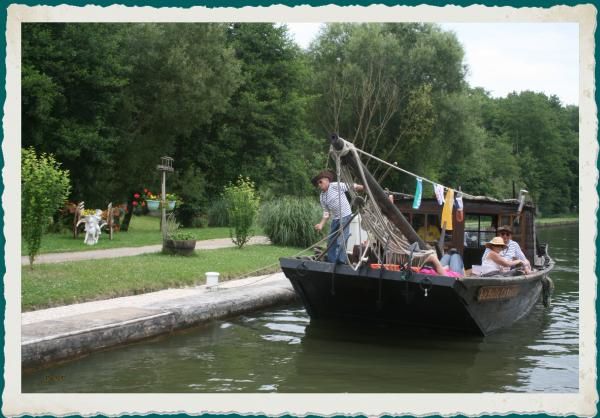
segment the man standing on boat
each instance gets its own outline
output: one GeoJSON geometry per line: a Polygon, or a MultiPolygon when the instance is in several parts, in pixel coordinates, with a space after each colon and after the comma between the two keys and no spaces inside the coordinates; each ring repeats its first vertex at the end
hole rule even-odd
{"type": "MultiPolygon", "coordinates": [[[[312,184],[321,190],[320,197],[320,203],[323,209],[323,215],[321,221],[314,226],[317,231],[321,231],[329,218],[332,218],[328,243],[327,262],[346,264],[348,261],[346,251],[346,242],[349,236],[349,222],[351,218],[351,208],[345,192],[349,190],[349,186],[345,183],[333,182],[334,174],[328,170],[324,170],[311,179],[312,184]],[[340,228],[340,226],[344,226],[342,233],[335,235],[340,228]]],[[[362,191],[364,187],[358,184],[353,184],[354,191],[362,191]]]]}
{"type": "MultiPolygon", "coordinates": [[[[509,261],[516,260],[521,260],[523,264],[525,272],[528,275],[531,271],[531,267],[530,263],[522,251],[519,244],[511,239],[512,237],[512,231],[511,227],[507,225],[503,225],[498,228],[496,232],[498,236],[502,238],[506,246],[500,253],[500,256],[509,261]]],[[[486,249],[484,253],[484,259],[486,253],[490,251],[489,249],[486,249]]]]}

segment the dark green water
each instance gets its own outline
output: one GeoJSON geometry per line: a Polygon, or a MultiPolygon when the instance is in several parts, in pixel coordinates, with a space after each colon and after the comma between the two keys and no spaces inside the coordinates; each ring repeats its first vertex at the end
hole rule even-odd
{"type": "Polygon", "coordinates": [[[550,243],[550,253],[558,263],[552,275],[555,291],[550,308],[544,308],[540,302],[528,316],[510,328],[485,337],[449,335],[423,331],[401,332],[387,328],[373,329],[342,327],[338,324],[311,324],[302,306],[288,306],[211,324],[169,337],[93,354],[77,361],[23,376],[22,392],[193,392],[313,392],[390,393],[413,392],[578,392],[578,330],[579,326],[578,281],[578,226],[565,226],[539,230],[540,239],[550,243]]]}

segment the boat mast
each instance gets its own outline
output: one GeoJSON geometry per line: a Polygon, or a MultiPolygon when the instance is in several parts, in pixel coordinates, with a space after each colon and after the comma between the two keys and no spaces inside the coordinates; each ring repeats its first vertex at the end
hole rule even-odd
{"type": "MultiPolygon", "coordinates": [[[[394,224],[411,243],[417,242],[421,250],[430,249],[430,246],[422,240],[396,206],[388,198],[386,193],[364,165],[361,161],[356,159],[353,154],[349,152],[345,155],[341,157],[342,164],[347,165],[352,171],[355,177],[360,178],[361,168],[368,186],[370,189],[376,202],[381,209],[382,213],[387,217],[390,222],[394,224]]],[[[335,133],[333,133],[330,138],[331,143],[334,148],[339,151],[343,149],[344,140],[335,133]]]]}

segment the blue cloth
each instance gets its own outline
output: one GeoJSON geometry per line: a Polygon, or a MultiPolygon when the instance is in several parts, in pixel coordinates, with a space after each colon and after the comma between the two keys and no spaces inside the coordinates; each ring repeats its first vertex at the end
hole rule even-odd
{"type": "Polygon", "coordinates": [[[464,275],[464,266],[463,261],[460,254],[456,253],[451,255],[450,254],[446,254],[441,258],[440,263],[444,266],[449,266],[450,270],[464,275]]]}
{"type": "Polygon", "coordinates": [[[413,209],[419,209],[421,203],[422,195],[422,180],[421,178],[417,178],[416,188],[414,198],[413,205],[413,209]]]}
{"type": "Polygon", "coordinates": [[[330,234],[328,241],[329,249],[327,253],[327,261],[334,263],[347,264],[348,260],[346,252],[346,243],[350,235],[349,228],[349,222],[351,218],[351,214],[340,219],[332,219],[330,234]],[[336,235],[335,233],[340,229],[340,224],[345,226],[342,234],[336,235]],[[332,244],[335,239],[336,242],[332,244]]]}

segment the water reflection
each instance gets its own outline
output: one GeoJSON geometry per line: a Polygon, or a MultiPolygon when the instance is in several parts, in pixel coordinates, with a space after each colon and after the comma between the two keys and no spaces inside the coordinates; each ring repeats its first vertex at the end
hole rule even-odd
{"type": "Polygon", "coordinates": [[[551,255],[568,263],[558,265],[552,275],[556,291],[549,309],[537,304],[529,315],[509,329],[484,337],[470,336],[426,330],[402,330],[386,327],[369,327],[328,322],[310,322],[302,306],[290,306],[222,321],[174,335],[118,349],[96,353],[80,360],[24,376],[22,386],[24,392],[141,392],[191,393],[221,392],[230,393],[253,392],[377,393],[474,392],[578,392],[578,251],[576,226],[541,231],[541,240],[551,242],[551,255]],[[64,380],[48,385],[42,377],[49,374],[64,376],[64,380]]]}

